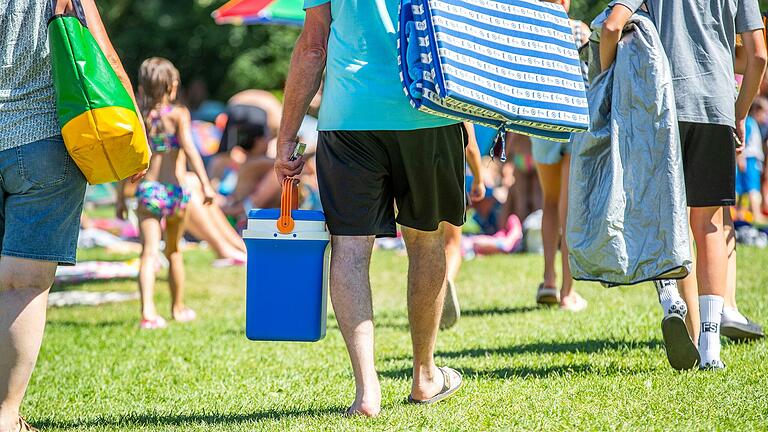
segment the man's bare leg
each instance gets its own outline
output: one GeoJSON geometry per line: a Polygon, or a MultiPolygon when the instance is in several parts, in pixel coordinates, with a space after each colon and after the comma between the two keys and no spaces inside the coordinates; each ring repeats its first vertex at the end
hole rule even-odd
{"type": "MultiPolygon", "coordinates": [[[[438,394],[444,385],[444,378],[435,365],[434,358],[435,345],[445,292],[446,272],[446,258],[444,250],[444,234],[442,224],[437,231],[431,232],[420,231],[404,227],[402,231],[409,257],[408,286],[408,310],[414,357],[413,362],[413,380],[411,398],[418,400],[426,400],[438,394]]],[[[458,380],[458,376],[451,378],[458,380]]]]}
{"type": "MultiPolygon", "coordinates": [[[[381,409],[381,393],[379,380],[375,367],[374,342],[374,330],[371,292],[369,274],[370,261],[374,240],[374,236],[332,236],[332,245],[330,281],[331,298],[338,324],[345,341],[352,365],[356,388],[355,400],[348,410],[348,414],[360,414],[368,416],[377,416],[381,409]]],[[[441,249],[443,263],[446,257],[441,249]]]]}

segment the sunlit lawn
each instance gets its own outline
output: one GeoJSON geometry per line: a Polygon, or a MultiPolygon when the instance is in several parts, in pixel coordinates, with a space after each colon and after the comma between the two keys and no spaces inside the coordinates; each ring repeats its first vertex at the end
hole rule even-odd
{"type": "MultiPolygon", "coordinates": [[[[676,372],[668,367],[660,341],[660,312],[651,285],[606,290],[594,284],[578,284],[578,288],[591,303],[587,313],[573,314],[534,307],[533,296],[543,266],[539,256],[519,255],[477,259],[466,264],[458,281],[464,314],[457,328],[441,334],[438,341],[438,362],[461,370],[467,380],[464,389],[454,397],[435,406],[415,407],[403,403],[409,391],[410,344],[405,307],[405,257],[391,252],[376,252],[372,272],[377,325],[377,364],[383,384],[384,411],[377,419],[346,418],[340,415],[354,394],[347,354],[332,314],[327,338],[314,344],[249,342],[244,335],[244,269],[211,269],[212,256],[204,251],[187,252],[189,303],[202,317],[191,325],[172,324],[166,331],[138,331],[138,302],[102,306],[51,309],[43,350],[23,409],[30,421],[46,430],[239,431],[352,430],[768,430],[768,349],[765,342],[748,345],[725,344],[724,357],[729,369],[722,373],[676,372]]],[[[768,323],[768,252],[742,247],[739,258],[739,298],[742,311],[757,320],[768,323]]],[[[64,289],[135,291],[133,281],[88,284],[64,289]]],[[[159,282],[161,310],[169,310],[165,278],[159,282]]],[[[81,254],[81,259],[119,259],[94,250],[81,254]]]]}

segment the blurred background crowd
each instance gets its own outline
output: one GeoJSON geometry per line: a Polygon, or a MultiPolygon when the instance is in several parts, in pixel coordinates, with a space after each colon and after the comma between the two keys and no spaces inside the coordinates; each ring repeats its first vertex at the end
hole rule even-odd
{"type": "MultiPolygon", "coordinates": [[[[193,139],[203,158],[217,196],[214,206],[203,206],[199,181],[191,173],[186,183],[192,193],[186,239],[190,242],[203,241],[217,254],[216,265],[239,265],[245,262],[245,249],[239,236],[251,208],[278,207],[280,188],[272,170],[275,153],[275,140],[282,109],[282,90],[293,45],[300,31],[302,0],[259,0],[224,3],[219,0],[115,0],[102,6],[105,23],[129,73],[135,75],[141,62],[149,56],[161,56],[171,60],[181,72],[181,86],[177,102],[188,107],[192,114],[193,139]]],[[[483,160],[483,180],[486,186],[485,197],[471,206],[464,234],[483,234],[502,239],[498,247],[476,247],[471,240],[464,243],[464,255],[478,253],[541,252],[542,193],[531,152],[531,142],[527,137],[511,134],[506,137],[508,163],[492,162],[489,153],[496,131],[478,127],[476,133],[483,160]]],[[[768,247],[768,236],[764,229],[768,216],[768,182],[765,156],[768,150],[768,85],[764,82],[761,96],[755,101],[749,121],[744,152],[738,157],[737,170],[738,206],[733,210],[739,242],[768,247]]],[[[81,245],[129,249],[138,248],[135,224],[118,221],[104,214],[104,219],[84,218],[81,245]]],[[[309,164],[302,175],[301,209],[321,209],[312,156],[317,142],[316,117],[322,95],[321,88],[305,120],[299,138],[308,145],[309,164]]],[[[574,0],[570,11],[574,19],[593,17],[605,7],[605,0],[574,0]]],[[[100,186],[89,190],[88,200],[90,207],[114,203],[114,187],[100,186]]],[[[379,247],[398,248],[403,244],[396,239],[379,241],[379,247]]],[[[467,188],[471,185],[471,174],[468,170],[467,188]]]]}

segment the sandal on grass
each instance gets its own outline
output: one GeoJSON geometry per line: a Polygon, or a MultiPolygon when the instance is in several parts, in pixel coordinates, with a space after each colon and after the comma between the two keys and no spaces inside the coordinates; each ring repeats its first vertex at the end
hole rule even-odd
{"type": "Polygon", "coordinates": [[[588,301],[576,293],[574,293],[564,299],[570,299],[560,304],[560,309],[564,311],[575,312],[580,312],[586,309],[588,305],[588,301]]]}
{"type": "Polygon", "coordinates": [[[452,395],[462,387],[463,381],[461,374],[454,369],[447,367],[439,367],[438,369],[443,375],[444,381],[442,389],[434,396],[425,400],[417,400],[409,395],[407,402],[411,404],[433,404],[445,399],[452,395]],[[454,383],[451,377],[452,373],[458,376],[458,381],[454,383]]]}
{"type": "Polygon", "coordinates": [[[163,329],[167,327],[167,323],[166,320],[159,316],[152,319],[143,319],[140,323],[140,329],[146,330],[150,330],[163,329]]]}
{"type": "Polygon", "coordinates": [[[541,283],[538,288],[536,295],[536,303],[540,305],[554,306],[560,303],[559,291],[557,288],[545,287],[543,282],[541,283]]]}
{"type": "Polygon", "coordinates": [[[39,430],[33,427],[23,419],[24,418],[19,417],[19,432],[39,432],[39,430]]]}
{"type": "Polygon", "coordinates": [[[215,268],[224,268],[238,266],[243,266],[247,263],[241,259],[233,258],[223,258],[221,259],[217,259],[213,261],[212,266],[215,268]]]}
{"type": "Polygon", "coordinates": [[[173,314],[173,319],[178,322],[183,323],[191,322],[197,318],[197,315],[195,311],[189,308],[185,308],[177,314],[173,314]]]}

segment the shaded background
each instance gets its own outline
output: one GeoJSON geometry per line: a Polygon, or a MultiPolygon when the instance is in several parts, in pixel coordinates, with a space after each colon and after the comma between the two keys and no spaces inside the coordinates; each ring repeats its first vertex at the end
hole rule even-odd
{"type": "MultiPolygon", "coordinates": [[[[211,17],[211,12],[224,4],[226,0],[101,0],[99,4],[109,33],[129,73],[134,80],[141,61],[149,56],[163,56],[173,61],[180,70],[184,84],[188,85],[195,81],[206,84],[210,98],[224,100],[237,91],[248,88],[257,88],[276,91],[282,90],[293,45],[300,29],[276,25],[236,26],[227,25],[217,26],[211,17]]],[[[571,16],[589,22],[606,6],[609,0],[572,0],[571,16]]],[[[768,8],[768,0],[761,0],[762,9],[768,8]]]]}

